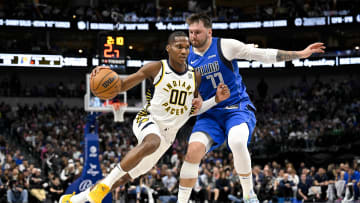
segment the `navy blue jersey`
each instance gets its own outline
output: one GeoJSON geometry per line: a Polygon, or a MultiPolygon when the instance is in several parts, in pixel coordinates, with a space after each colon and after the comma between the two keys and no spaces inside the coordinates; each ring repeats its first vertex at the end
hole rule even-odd
{"type": "Polygon", "coordinates": [[[212,108],[223,108],[229,106],[237,105],[242,106],[250,105],[255,108],[250,100],[241,76],[239,73],[237,62],[236,60],[229,61],[225,59],[221,50],[220,45],[221,38],[213,37],[211,45],[207,51],[205,52],[203,56],[197,54],[193,52],[193,46],[190,47],[190,53],[188,57],[188,63],[198,71],[202,75],[199,91],[204,101],[216,95],[217,85],[221,82],[227,85],[230,89],[231,95],[228,99],[220,103],[212,108]]]}

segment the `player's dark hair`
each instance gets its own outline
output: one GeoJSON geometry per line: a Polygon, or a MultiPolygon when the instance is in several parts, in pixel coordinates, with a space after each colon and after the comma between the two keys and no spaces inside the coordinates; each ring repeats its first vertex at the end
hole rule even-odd
{"type": "Polygon", "coordinates": [[[179,36],[184,37],[188,37],[188,36],[185,32],[181,31],[176,31],[172,33],[171,33],[168,38],[168,44],[170,44],[175,41],[175,37],[181,37],[179,36]]]}
{"type": "Polygon", "coordinates": [[[207,14],[203,13],[195,13],[191,15],[186,19],[187,24],[190,25],[194,23],[196,23],[203,22],[204,26],[204,27],[208,28],[212,28],[212,21],[211,19],[207,14]]]}

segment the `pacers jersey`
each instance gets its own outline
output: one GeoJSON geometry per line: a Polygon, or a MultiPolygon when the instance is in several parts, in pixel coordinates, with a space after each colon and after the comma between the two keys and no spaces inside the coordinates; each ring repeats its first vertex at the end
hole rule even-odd
{"type": "Polygon", "coordinates": [[[188,59],[188,63],[198,71],[202,75],[199,91],[204,101],[216,95],[216,90],[219,83],[221,82],[225,84],[229,87],[231,94],[227,100],[223,101],[214,107],[212,108],[225,108],[229,106],[239,105],[240,108],[245,106],[249,104],[254,108],[255,108],[251,102],[247,93],[245,85],[243,83],[241,75],[239,73],[237,62],[236,60],[229,61],[226,59],[224,57],[220,47],[220,38],[213,37],[211,45],[207,51],[205,52],[203,56],[197,54],[193,52],[193,48],[191,45],[190,52],[188,59]]]}
{"type": "Polygon", "coordinates": [[[154,91],[148,107],[146,108],[155,121],[159,122],[160,125],[170,126],[174,128],[179,127],[179,128],[190,118],[190,114],[192,110],[192,101],[194,97],[194,92],[196,88],[195,78],[195,74],[193,69],[190,65],[184,72],[180,73],[176,72],[169,64],[167,60],[161,60],[162,68],[157,75],[154,80],[154,91]]]}

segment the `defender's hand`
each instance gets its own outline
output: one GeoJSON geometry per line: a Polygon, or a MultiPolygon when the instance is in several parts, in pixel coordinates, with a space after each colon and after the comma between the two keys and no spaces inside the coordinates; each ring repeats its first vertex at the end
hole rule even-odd
{"type": "Polygon", "coordinates": [[[101,69],[110,69],[110,67],[108,66],[98,66],[92,70],[90,77],[90,79],[96,75],[101,69]]]}
{"type": "Polygon", "coordinates": [[[217,88],[216,97],[215,96],[215,101],[218,103],[225,100],[230,97],[230,91],[227,85],[222,83],[220,83],[217,88]]]}
{"type": "Polygon", "coordinates": [[[318,42],[316,43],[310,44],[308,47],[301,51],[300,50],[301,58],[306,58],[310,57],[313,53],[322,53],[326,52],[323,50],[327,47],[324,46],[324,43],[318,42]]]}
{"type": "Polygon", "coordinates": [[[194,98],[192,101],[192,106],[194,109],[194,110],[192,114],[195,115],[197,114],[200,109],[202,105],[203,101],[201,98],[194,98]]]}

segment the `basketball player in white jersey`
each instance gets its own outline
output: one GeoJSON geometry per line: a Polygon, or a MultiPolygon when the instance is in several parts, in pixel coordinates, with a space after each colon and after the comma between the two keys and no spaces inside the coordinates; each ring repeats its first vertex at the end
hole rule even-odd
{"type": "MultiPolygon", "coordinates": [[[[124,184],[128,181],[136,178],[150,170],[158,161],[161,157],[169,148],[174,140],[178,130],[189,119],[191,114],[200,114],[204,112],[230,96],[230,92],[228,88],[225,84],[220,84],[218,88],[215,96],[203,102],[201,98],[197,98],[197,87],[201,80],[201,75],[186,63],[188,57],[190,44],[186,33],[177,31],[171,34],[168,39],[168,43],[166,49],[169,55],[169,59],[151,63],[145,65],[135,73],[129,76],[123,80],[119,92],[126,91],[135,86],[145,79],[150,79],[155,88],[152,99],[148,101],[147,106],[141,111],[137,115],[133,122],[133,131],[138,140],[138,145],[129,151],[128,153],[114,169],[102,180],[92,188],[76,195],[63,195],[60,200],[60,203],[82,203],[86,201],[93,203],[101,203],[103,199],[111,189],[124,184]]],[[[92,76],[96,74],[101,67],[93,70],[92,76]]]]}

